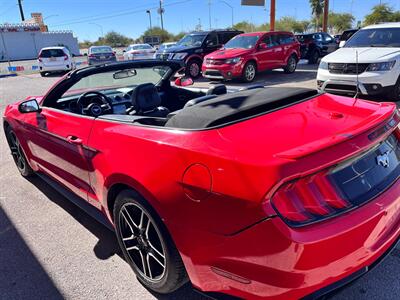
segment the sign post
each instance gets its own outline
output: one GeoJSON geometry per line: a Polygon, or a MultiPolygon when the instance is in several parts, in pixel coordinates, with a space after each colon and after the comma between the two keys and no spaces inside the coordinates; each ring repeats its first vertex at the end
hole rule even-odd
{"type": "MultiPolygon", "coordinates": [[[[276,8],[275,3],[276,5],[276,0],[271,0],[270,3],[270,31],[274,31],[275,29],[275,12],[276,8]]],[[[246,6],[265,6],[265,0],[241,0],[241,5],[246,6]]]]}

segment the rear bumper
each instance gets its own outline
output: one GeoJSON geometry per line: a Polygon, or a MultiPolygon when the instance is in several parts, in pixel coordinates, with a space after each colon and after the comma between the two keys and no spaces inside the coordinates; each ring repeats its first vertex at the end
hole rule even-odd
{"type": "Polygon", "coordinates": [[[41,64],[39,66],[39,70],[42,72],[56,72],[69,71],[73,69],[73,67],[72,62],[71,64],[67,64],[50,66],[41,64]]]}
{"type": "Polygon", "coordinates": [[[397,181],[392,187],[372,201],[357,209],[330,220],[301,228],[290,228],[278,217],[266,220],[240,233],[218,239],[216,244],[202,240],[203,246],[199,245],[195,252],[190,254],[190,261],[184,258],[193,285],[203,292],[223,293],[242,298],[250,299],[298,299],[308,296],[312,298],[325,294],[346,284],[364,274],[387,254],[400,238],[400,181],[397,181]]]}
{"type": "Polygon", "coordinates": [[[88,65],[96,65],[109,63],[113,63],[117,61],[116,57],[111,59],[107,59],[103,60],[99,59],[88,59],[88,65]]]}
{"type": "Polygon", "coordinates": [[[202,69],[203,78],[204,77],[210,79],[225,79],[227,80],[239,77],[242,75],[243,66],[242,62],[238,64],[234,65],[223,64],[225,65],[211,65],[211,66],[203,64],[202,69]]]}

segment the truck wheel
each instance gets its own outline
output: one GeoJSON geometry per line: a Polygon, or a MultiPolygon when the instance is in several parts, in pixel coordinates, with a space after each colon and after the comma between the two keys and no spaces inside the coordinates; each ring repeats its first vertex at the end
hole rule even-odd
{"type": "Polygon", "coordinates": [[[186,66],[186,75],[194,79],[198,78],[200,76],[201,70],[201,62],[195,59],[190,59],[192,60],[189,60],[186,66]]]}
{"type": "Polygon", "coordinates": [[[308,62],[310,63],[308,64],[316,64],[318,61],[320,57],[319,51],[318,50],[314,50],[311,54],[308,62]]]}

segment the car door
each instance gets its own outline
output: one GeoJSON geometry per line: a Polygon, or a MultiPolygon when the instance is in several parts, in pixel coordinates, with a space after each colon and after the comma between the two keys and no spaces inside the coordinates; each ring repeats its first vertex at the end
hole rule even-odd
{"type": "Polygon", "coordinates": [[[204,54],[206,55],[213,52],[217,50],[221,47],[220,42],[219,44],[217,33],[213,32],[211,32],[207,37],[204,42],[204,54]]]}
{"type": "Polygon", "coordinates": [[[328,34],[325,33],[321,35],[323,40],[324,50],[325,50],[327,54],[334,52],[338,47],[338,45],[333,37],[328,34]]]}
{"type": "Polygon", "coordinates": [[[289,57],[293,52],[293,50],[295,46],[295,39],[293,35],[289,34],[280,34],[279,36],[279,40],[282,47],[282,54],[279,58],[279,64],[282,66],[286,65],[287,61],[289,57]]]}
{"type": "Polygon", "coordinates": [[[262,38],[257,46],[256,56],[259,63],[258,69],[261,71],[265,70],[270,69],[276,68],[279,64],[282,48],[279,42],[277,34],[267,34],[262,38]],[[263,45],[266,45],[266,48],[263,48],[263,45]]]}
{"type": "MultiPolygon", "coordinates": [[[[94,118],[92,117],[75,114],[49,107],[42,107],[41,113],[24,114],[22,117],[25,137],[34,161],[41,170],[82,198],[88,200],[88,194],[92,194],[89,181],[90,159],[96,152],[87,147],[90,133],[93,125],[94,118]]],[[[96,197],[90,196],[89,200],[96,197]]]]}

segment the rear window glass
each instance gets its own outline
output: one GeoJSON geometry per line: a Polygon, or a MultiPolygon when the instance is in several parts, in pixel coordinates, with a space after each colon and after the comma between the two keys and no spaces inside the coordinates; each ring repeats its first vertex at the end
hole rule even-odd
{"type": "Polygon", "coordinates": [[[110,53],[112,52],[112,48],[110,47],[95,47],[90,49],[90,53],[110,53]]]}
{"type": "Polygon", "coordinates": [[[47,50],[42,50],[40,54],[40,57],[44,58],[57,57],[61,57],[66,55],[63,50],[59,49],[45,49],[47,50]]]}

